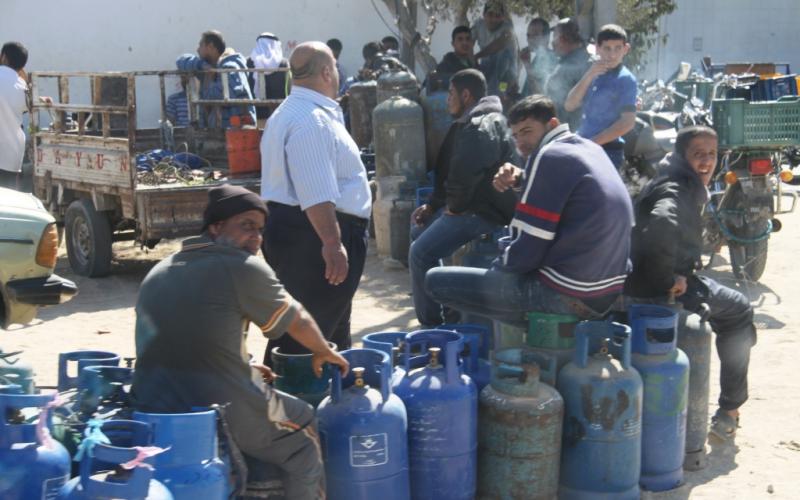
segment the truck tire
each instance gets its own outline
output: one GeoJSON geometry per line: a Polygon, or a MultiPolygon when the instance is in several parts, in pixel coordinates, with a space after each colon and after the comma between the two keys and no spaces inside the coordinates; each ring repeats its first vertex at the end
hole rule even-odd
{"type": "Polygon", "coordinates": [[[100,277],[108,275],[111,268],[112,246],[112,235],[110,222],[105,213],[96,211],[91,200],[85,199],[72,201],[67,210],[65,216],[65,232],[68,257],[72,270],[79,275],[90,277],[100,277]]]}

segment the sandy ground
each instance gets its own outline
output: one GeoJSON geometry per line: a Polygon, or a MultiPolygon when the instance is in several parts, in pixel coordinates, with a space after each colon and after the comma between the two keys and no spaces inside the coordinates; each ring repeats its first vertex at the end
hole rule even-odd
{"type": "MultiPolygon", "coordinates": [[[[800,362],[800,298],[799,275],[793,261],[800,252],[800,213],[782,216],[784,230],[772,236],[767,270],[759,283],[740,283],[734,280],[726,259],[718,256],[710,275],[748,295],[756,311],[759,340],[753,351],[750,373],[750,401],[742,408],[742,426],[734,444],[709,446],[710,464],[704,471],[686,474],[687,486],[680,494],[671,494],[666,498],[721,499],[800,498],[800,387],[797,382],[797,367],[800,362]]],[[[133,357],[134,306],[139,283],[154,263],[177,248],[177,242],[168,242],[149,252],[142,251],[125,242],[115,245],[115,265],[113,275],[102,279],[89,279],[73,276],[64,255],[59,261],[57,273],[77,281],[81,293],[69,303],[40,311],[40,319],[30,325],[0,332],[0,345],[6,351],[24,349],[24,359],[35,366],[38,385],[55,385],[58,353],[78,349],[103,349],[133,357]]],[[[416,323],[411,304],[409,279],[406,271],[386,270],[371,249],[362,283],[353,306],[353,331],[356,342],[363,334],[389,329],[401,330],[413,327],[416,323]]],[[[250,351],[260,358],[266,343],[256,330],[251,330],[248,341],[250,351]]],[[[715,410],[718,384],[712,383],[711,414],[715,410]]],[[[719,368],[715,358],[712,367],[712,380],[717,381],[719,368]]]]}

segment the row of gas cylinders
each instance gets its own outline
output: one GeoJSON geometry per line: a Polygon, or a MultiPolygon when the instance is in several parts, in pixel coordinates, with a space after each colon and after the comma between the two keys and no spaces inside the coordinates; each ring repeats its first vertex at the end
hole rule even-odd
{"type": "Polygon", "coordinates": [[[218,455],[218,408],[186,414],[156,414],[131,411],[129,391],[134,368],[118,366],[121,358],[114,353],[101,351],[76,351],[60,354],[57,392],[39,393],[33,383],[33,372],[29,365],[0,354],[0,477],[0,496],[3,500],[54,499],[118,499],[187,500],[228,498],[232,490],[230,460],[223,461],[218,455]],[[77,376],[67,375],[73,365],[77,365],[77,376]]]}
{"type": "MultiPolygon", "coordinates": [[[[297,364],[307,358],[272,352],[279,377],[277,387],[319,404],[318,416],[330,498],[474,498],[638,498],[640,485],[653,491],[672,489],[682,481],[682,467],[696,466],[703,459],[707,418],[710,330],[698,316],[655,306],[632,306],[625,325],[608,322],[576,322],[572,317],[532,314],[527,335],[507,326],[496,327],[490,363],[489,330],[477,325],[445,325],[434,331],[374,333],[364,338],[365,349],[344,351],[353,368],[346,378],[332,372],[329,394],[297,364]],[[691,372],[685,355],[675,347],[677,339],[689,355],[691,372]]],[[[225,498],[230,492],[231,459],[221,460],[217,453],[217,412],[161,415],[131,412],[127,390],[133,374],[113,353],[81,351],[59,357],[59,395],[26,394],[23,384],[6,384],[0,393],[0,498],[225,498]],[[67,377],[66,362],[78,362],[80,377],[67,377]],[[80,459],[77,467],[70,464],[71,457],[80,459]]],[[[24,382],[28,375],[18,364],[0,364],[1,380],[24,382]]],[[[280,493],[280,481],[262,481],[263,494],[280,493]]]]}
{"type": "Polygon", "coordinates": [[[317,408],[330,499],[469,499],[476,498],[575,499],[638,499],[642,490],[665,491],[682,485],[685,460],[704,452],[707,418],[710,329],[699,317],[659,306],[633,305],[628,312],[627,325],[608,321],[579,322],[565,328],[563,319],[538,315],[538,323],[547,325],[558,337],[572,337],[572,347],[521,347],[493,350],[490,361],[482,357],[479,327],[458,325],[466,335],[445,329],[367,334],[363,348],[342,352],[352,365],[348,377],[333,374],[330,391],[317,408]],[[696,361],[691,370],[706,387],[694,388],[687,355],[675,346],[680,337],[696,361]],[[695,426],[687,434],[687,413],[692,413],[688,424],[695,426]]]}

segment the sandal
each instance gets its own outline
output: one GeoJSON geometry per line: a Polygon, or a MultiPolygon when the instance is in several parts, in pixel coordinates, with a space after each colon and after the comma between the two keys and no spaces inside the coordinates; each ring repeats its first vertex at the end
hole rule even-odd
{"type": "Polygon", "coordinates": [[[718,409],[716,413],[712,418],[709,433],[723,441],[727,441],[734,438],[739,424],[739,418],[730,416],[725,410],[718,409]]]}

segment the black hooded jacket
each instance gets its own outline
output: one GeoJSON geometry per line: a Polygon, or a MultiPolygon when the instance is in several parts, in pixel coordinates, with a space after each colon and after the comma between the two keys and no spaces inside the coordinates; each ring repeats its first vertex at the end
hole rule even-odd
{"type": "Polygon", "coordinates": [[[436,161],[434,191],[430,203],[435,210],[446,205],[452,213],[474,213],[498,225],[507,225],[513,216],[516,198],[512,190],[501,193],[493,188],[492,179],[504,162],[514,162],[515,150],[506,120],[502,113],[502,104],[497,96],[488,96],[483,98],[470,110],[452,124],[443,142],[436,161]]]}
{"type": "Polygon", "coordinates": [[[702,250],[702,210],[708,198],[708,192],[701,179],[686,161],[675,153],[670,153],[660,165],[661,174],[646,187],[637,200],[634,210],[635,226],[632,234],[631,257],[633,269],[626,282],[624,294],[636,297],[649,297],[664,296],[673,285],[675,275],[691,276],[699,267],[702,250]]]}

